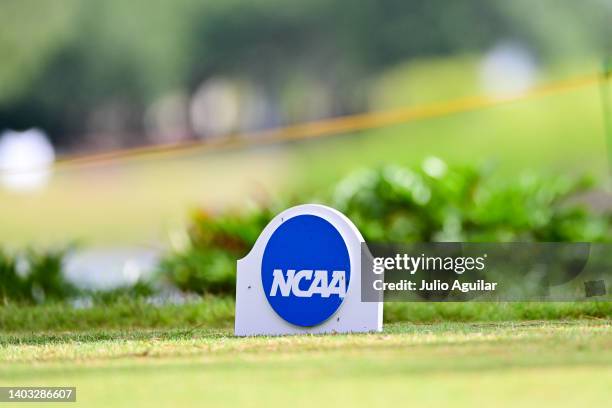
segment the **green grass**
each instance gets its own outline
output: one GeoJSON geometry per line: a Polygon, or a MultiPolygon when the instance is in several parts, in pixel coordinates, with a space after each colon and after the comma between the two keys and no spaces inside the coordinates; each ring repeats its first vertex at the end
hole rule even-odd
{"type": "Polygon", "coordinates": [[[180,305],[167,304],[160,306],[153,305],[143,300],[127,298],[118,299],[108,304],[101,304],[86,308],[74,308],[70,304],[58,302],[41,305],[23,305],[12,303],[0,307],[0,332],[13,331],[79,331],[97,329],[154,328],[179,328],[204,326],[209,327],[225,327],[232,324],[234,316],[234,301],[230,298],[222,298],[208,297],[201,300],[180,305]]]}
{"type": "Polygon", "coordinates": [[[491,163],[497,166],[497,171],[512,178],[524,170],[545,173],[575,174],[584,172],[593,174],[603,181],[607,180],[609,170],[599,91],[597,87],[593,86],[561,94],[464,113],[417,121],[294,146],[293,152],[296,171],[292,174],[297,177],[296,190],[307,188],[317,189],[324,188],[355,168],[374,166],[389,162],[404,165],[420,165],[427,156],[437,156],[450,163],[491,163]]]}
{"type": "Polygon", "coordinates": [[[90,406],[311,406],[483,406],[605,406],[609,401],[612,378],[612,322],[608,319],[535,322],[402,324],[388,325],[383,333],[356,335],[233,338],[227,329],[99,331],[48,335],[22,333],[0,335],[0,384],[5,385],[36,385],[77,386],[77,405],[90,406]]]}
{"type": "MultiPolygon", "coordinates": [[[[165,328],[192,329],[200,327],[232,327],[234,318],[234,302],[232,298],[214,297],[205,297],[200,300],[180,305],[154,306],[144,301],[125,298],[106,304],[85,308],[76,308],[64,303],[54,303],[37,306],[30,306],[11,303],[0,307],[0,332],[82,331],[108,329],[121,330],[132,328],[165,328]]],[[[384,319],[386,323],[403,322],[425,323],[438,322],[478,322],[532,320],[580,319],[588,318],[603,319],[612,318],[612,302],[538,303],[534,302],[498,303],[429,303],[385,303],[384,319]]]]}
{"type": "Polygon", "coordinates": [[[354,406],[393,405],[439,406],[443,405],[470,406],[494,403],[499,406],[574,406],[580,404],[604,405],[609,397],[609,385],[612,380],[612,302],[555,303],[389,303],[385,305],[385,328],[383,333],[345,335],[238,338],[232,336],[234,302],[229,298],[208,297],[183,305],[153,306],[143,301],[126,299],[82,309],[63,304],[32,306],[9,304],[0,307],[0,386],[77,386],[78,406],[280,406],[289,403],[293,406],[350,404],[354,406]]]}

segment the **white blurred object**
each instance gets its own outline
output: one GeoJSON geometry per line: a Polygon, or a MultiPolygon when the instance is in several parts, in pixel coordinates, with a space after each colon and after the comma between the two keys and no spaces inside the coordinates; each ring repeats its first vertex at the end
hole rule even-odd
{"type": "Polygon", "coordinates": [[[7,190],[19,192],[31,192],[39,190],[46,186],[51,176],[51,167],[55,158],[54,150],[45,133],[38,129],[31,129],[21,132],[9,130],[0,134],[0,181],[7,190]]]}
{"type": "Polygon", "coordinates": [[[441,178],[446,174],[447,170],[447,166],[445,162],[438,157],[430,156],[424,160],[422,168],[426,174],[433,178],[441,178]]]}
{"type": "Polygon", "coordinates": [[[192,99],[190,110],[192,126],[196,134],[201,137],[217,137],[226,135],[236,131],[239,121],[240,98],[239,91],[237,84],[230,80],[222,78],[211,78],[202,84],[195,93],[192,99]]]}
{"type": "Polygon", "coordinates": [[[66,278],[80,288],[107,290],[128,285],[133,285],[141,279],[147,279],[154,272],[159,260],[159,252],[153,249],[138,247],[111,247],[109,248],[91,248],[70,253],[65,262],[66,278]]]}
{"type": "Polygon", "coordinates": [[[486,93],[497,95],[510,95],[519,94],[532,87],[535,81],[537,72],[537,65],[533,57],[526,48],[517,43],[504,41],[499,43],[490,51],[485,56],[481,64],[480,73],[481,83],[486,93]]]}
{"type": "Polygon", "coordinates": [[[145,126],[150,139],[156,143],[176,143],[188,138],[190,133],[189,126],[189,99],[187,95],[180,91],[176,91],[168,94],[162,97],[149,106],[145,114],[145,126]]]}

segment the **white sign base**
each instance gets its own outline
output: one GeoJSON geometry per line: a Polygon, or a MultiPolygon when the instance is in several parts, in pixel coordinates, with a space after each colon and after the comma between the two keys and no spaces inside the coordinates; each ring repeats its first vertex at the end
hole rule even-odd
{"type": "Polygon", "coordinates": [[[235,314],[235,336],[334,333],[378,332],[382,330],[383,302],[361,302],[361,244],[364,240],[360,233],[351,221],[337,210],[322,205],[308,204],[290,208],[277,215],[266,227],[258,238],[251,252],[237,263],[236,307],[235,314]],[[284,222],[293,217],[306,214],[321,217],[333,225],[341,235],[347,245],[351,267],[351,277],[344,300],[336,312],[327,320],[317,326],[309,327],[296,326],[286,321],[278,315],[270,305],[264,292],[261,275],[263,253],[270,238],[276,229],[284,222]]]}

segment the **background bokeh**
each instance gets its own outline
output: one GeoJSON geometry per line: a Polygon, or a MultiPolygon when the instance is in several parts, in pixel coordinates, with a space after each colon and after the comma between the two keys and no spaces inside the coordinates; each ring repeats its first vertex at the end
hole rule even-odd
{"type": "Polygon", "coordinates": [[[0,130],[5,130],[4,142],[29,129],[30,141],[6,151],[0,193],[0,242],[6,245],[49,244],[78,240],[90,245],[129,245],[164,246],[173,230],[182,228],[188,208],[201,207],[216,210],[246,206],[282,195],[317,196],[355,168],[385,163],[416,164],[433,155],[452,163],[492,162],[509,177],[525,169],[557,173],[588,172],[604,178],[608,168],[600,86],[594,84],[560,93],[480,110],[339,135],[321,140],[212,151],[195,151],[135,160],[129,159],[46,171],[54,157],[105,152],[127,147],[257,137],[256,131],[351,114],[424,105],[480,95],[491,96],[517,95],[535,86],[601,71],[612,37],[612,2],[604,0],[570,1],[428,1],[366,0],[356,3],[343,0],[310,1],[244,0],[104,1],[61,0],[53,2],[5,0],[0,5],[0,130]],[[51,157],[35,140],[41,133],[53,146],[51,157]]]}

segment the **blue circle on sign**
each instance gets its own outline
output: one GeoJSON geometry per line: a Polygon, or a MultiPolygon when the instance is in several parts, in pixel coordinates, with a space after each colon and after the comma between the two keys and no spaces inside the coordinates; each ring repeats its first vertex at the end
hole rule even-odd
{"type": "Polygon", "coordinates": [[[347,246],[338,230],[329,221],[314,215],[298,215],[282,223],[274,232],[268,242],[263,254],[261,275],[264,292],[271,306],[280,317],[292,324],[307,327],[315,326],[325,321],[333,315],[341,305],[348,290],[350,279],[350,259],[347,246]]]}

